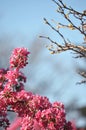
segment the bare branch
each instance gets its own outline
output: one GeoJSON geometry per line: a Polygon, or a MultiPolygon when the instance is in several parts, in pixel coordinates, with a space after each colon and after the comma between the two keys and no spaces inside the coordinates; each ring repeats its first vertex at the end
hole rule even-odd
{"type": "MultiPolygon", "coordinates": [[[[77,46],[73,44],[69,43],[67,43],[63,46],[58,43],[54,41],[49,37],[44,36],[40,36],[40,38],[43,38],[47,39],[53,44],[57,45],[57,49],[56,50],[52,50],[52,48],[49,48],[50,52],[51,50],[53,55],[54,54],[62,52],[69,50],[71,50],[77,53],[78,54],[80,54],[79,57],[86,57],[86,53],[83,52],[86,52],[86,48],[82,46],[77,46]]],[[[77,56],[77,58],[78,58],[78,57],[77,56]]]]}
{"type": "MultiPolygon", "coordinates": [[[[57,12],[58,13],[62,16],[63,16],[63,18],[67,20],[68,24],[68,25],[63,23],[59,23],[59,21],[56,29],[51,23],[50,24],[46,18],[44,18],[45,23],[54,31],[60,36],[63,41],[63,43],[59,43],[55,41],[53,41],[50,37],[42,36],[39,37],[44,38],[50,41],[52,45],[50,46],[48,46],[49,51],[50,49],[51,54],[55,54],[70,50],[71,50],[77,55],[73,58],[86,58],[86,45],[85,47],[86,41],[86,10],[84,10],[81,12],[80,12],[69,6],[66,6],[66,4],[64,4],[63,0],[52,0],[57,6],[58,7],[57,12]],[[64,34],[62,33],[60,29],[63,28],[65,28],[63,29],[67,28],[71,30],[76,30],[80,32],[81,33],[79,34],[84,36],[83,39],[82,43],[84,43],[84,47],[83,45],[77,45],[70,41],[66,39],[64,34]],[[72,20],[75,19],[77,21],[78,25],[72,20]]],[[[82,72],[78,73],[84,78],[86,79],[86,73],[82,72]]],[[[86,80],[84,80],[80,82],[77,84],[86,83],[86,80]]],[[[57,24],[58,23],[53,20],[53,22],[57,24]]]]}
{"type": "Polygon", "coordinates": [[[45,23],[50,26],[53,30],[59,34],[62,39],[63,39],[64,43],[66,43],[66,41],[64,37],[60,32],[60,31],[54,28],[47,20],[47,19],[44,18],[45,23]]]}
{"type": "Polygon", "coordinates": [[[72,8],[65,5],[62,0],[58,0],[58,3],[56,0],[52,0],[58,7],[58,8],[57,12],[61,14],[72,26],[72,27],[76,29],[86,37],[86,31],[84,31],[82,27],[80,29],[80,26],[76,26],[68,16],[67,18],[67,13],[66,15],[65,10],[68,11],[69,16],[71,14],[81,22],[81,26],[83,26],[83,24],[86,24],[86,11],[83,11],[83,13],[77,11],[72,8]]]}

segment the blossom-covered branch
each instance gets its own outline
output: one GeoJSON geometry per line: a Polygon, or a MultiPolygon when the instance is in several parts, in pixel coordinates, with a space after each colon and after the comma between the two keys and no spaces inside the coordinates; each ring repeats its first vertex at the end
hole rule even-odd
{"type": "Polygon", "coordinates": [[[37,94],[33,94],[32,92],[26,92],[24,88],[24,84],[22,83],[26,82],[26,78],[22,72],[20,70],[26,66],[28,62],[27,61],[28,54],[30,54],[26,48],[18,48],[14,49],[12,54],[10,58],[10,66],[8,70],[1,69],[0,72],[0,128],[2,128],[2,127],[6,130],[14,130],[18,128],[20,128],[20,130],[75,130],[75,129],[72,124],[72,122],[66,120],[66,114],[65,109],[63,103],[57,101],[53,103],[51,103],[47,97],[44,97],[37,94]],[[11,124],[8,118],[8,112],[12,112],[16,113],[18,118],[11,124]],[[17,123],[16,121],[17,119],[17,123]]]}

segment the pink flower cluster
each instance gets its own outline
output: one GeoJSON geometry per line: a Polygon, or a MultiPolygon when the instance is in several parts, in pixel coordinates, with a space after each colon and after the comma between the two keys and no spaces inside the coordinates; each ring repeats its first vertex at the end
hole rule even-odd
{"type": "Polygon", "coordinates": [[[13,52],[10,59],[10,66],[8,70],[1,69],[0,72],[0,127],[2,127],[6,130],[17,130],[18,126],[20,129],[21,130],[76,130],[74,129],[73,129],[72,124],[71,122],[67,122],[66,117],[65,109],[63,104],[58,102],[50,103],[49,99],[46,97],[41,96],[36,94],[36,95],[31,92],[26,92],[24,89],[24,82],[26,82],[26,78],[22,72],[21,73],[20,69],[27,65],[28,54],[30,54],[26,48],[15,48],[13,52]],[[17,116],[19,117],[19,121],[17,124],[15,120],[15,125],[11,126],[9,121],[7,117],[8,110],[9,112],[11,111],[17,113],[17,116]]]}
{"type": "Polygon", "coordinates": [[[14,49],[14,50],[10,58],[10,67],[12,68],[16,67],[15,68],[19,69],[25,67],[23,66],[27,66],[25,65],[29,63],[27,62],[28,56],[28,54],[30,54],[30,52],[28,52],[26,48],[18,48],[14,49]]]}

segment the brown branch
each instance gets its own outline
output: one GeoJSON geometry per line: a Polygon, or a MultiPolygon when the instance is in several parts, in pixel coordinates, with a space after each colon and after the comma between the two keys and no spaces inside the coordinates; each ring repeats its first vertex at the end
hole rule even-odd
{"type": "MultiPolygon", "coordinates": [[[[63,2],[62,0],[51,0],[57,5],[58,9],[57,12],[65,18],[69,24],[67,25],[66,25],[63,23],[58,23],[58,29],[54,27],[51,23],[48,22],[46,18],[44,18],[45,23],[54,31],[61,37],[64,43],[64,45],[63,45],[60,43],[53,41],[50,37],[42,36],[39,37],[47,39],[52,43],[52,45],[47,47],[49,47],[48,49],[52,52],[50,53],[54,54],[66,51],[71,50],[76,54],[78,55],[74,58],[86,58],[86,47],[81,45],[80,46],[78,45],[73,44],[73,43],[66,39],[64,35],[60,30],[60,28],[68,28],[72,30],[76,30],[80,32],[80,34],[84,35],[83,40],[85,41],[81,43],[86,43],[85,40],[86,42],[86,10],[85,10],[82,12],[80,12],[76,10],[69,6],[66,6],[63,2]],[[73,22],[72,18],[73,18],[78,21],[79,25],[77,25],[77,24],[73,22]]],[[[82,73],[79,73],[82,77],[86,79],[86,73],[80,72],[82,73]]],[[[86,80],[84,80],[80,82],[77,84],[86,83],[86,80]]]]}
{"type": "Polygon", "coordinates": [[[52,48],[48,50],[53,51],[53,54],[59,53],[64,51],[71,50],[79,54],[80,54],[81,57],[86,57],[86,53],[83,52],[86,52],[86,48],[82,46],[77,46],[73,44],[69,43],[67,43],[63,46],[54,41],[49,37],[44,36],[40,36],[40,38],[44,38],[47,39],[52,43],[56,45],[57,45],[57,49],[56,50],[52,50],[52,48]]]}
{"type": "Polygon", "coordinates": [[[14,110],[8,109],[6,110],[9,112],[14,112],[14,110]]]}
{"type": "Polygon", "coordinates": [[[79,73],[82,77],[86,78],[86,72],[79,72],[79,73]]]}
{"type": "Polygon", "coordinates": [[[60,32],[60,31],[56,29],[48,22],[46,18],[44,18],[45,23],[50,26],[53,30],[59,34],[62,39],[63,39],[64,43],[66,43],[66,39],[64,37],[60,32]]]}
{"type": "Polygon", "coordinates": [[[84,25],[82,24],[86,24],[86,19],[83,17],[86,17],[86,11],[83,11],[83,13],[81,13],[77,11],[70,7],[68,7],[61,1],[63,0],[58,0],[58,2],[55,0],[51,0],[55,3],[55,5],[56,3],[59,8],[60,9],[56,11],[61,14],[62,16],[63,14],[63,16],[73,27],[74,28],[84,35],[86,38],[86,31],[83,30],[83,28],[80,28],[80,25],[79,27],[75,25],[69,17],[67,17],[67,16],[64,10],[65,10],[65,9],[69,11],[69,14],[73,14],[73,16],[79,20],[80,20],[81,24],[82,27],[84,25]]]}

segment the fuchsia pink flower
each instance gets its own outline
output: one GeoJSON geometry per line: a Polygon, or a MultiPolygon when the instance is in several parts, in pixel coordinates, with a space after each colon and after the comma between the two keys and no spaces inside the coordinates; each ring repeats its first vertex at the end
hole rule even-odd
{"type": "Polygon", "coordinates": [[[0,127],[2,127],[6,130],[17,130],[18,127],[20,127],[20,130],[76,130],[72,127],[72,123],[71,122],[67,122],[66,117],[65,109],[63,104],[59,102],[50,103],[49,99],[46,97],[41,96],[36,94],[34,94],[31,92],[26,92],[24,89],[24,82],[26,82],[26,78],[22,72],[21,73],[20,69],[27,65],[28,54],[30,54],[26,48],[17,48],[15,49],[14,49],[12,54],[10,58],[10,65],[9,70],[6,70],[6,71],[3,69],[0,70],[0,127]],[[15,121],[12,125],[9,125],[9,121],[7,118],[7,114],[8,110],[9,112],[11,111],[16,113],[18,117],[18,122],[15,121]]]}
{"type": "Polygon", "coordinates": [[[9,86],[13,87],[18,85],[23,82],[26,82],[26,78],[23,73],[18,70],[19,69],[13,69],[15,70],[11,70],[7,71],[7,75],[6,73],[5,77],[7,80],[8,82],[6,83],[10,85],[9,86]]]}
{"type": "Polygon", "coordinates": [[[25,67],[23,66],[27,66],[25,65],[29,63],[27,62],[28,54],[30,54],[30,52],[28,52],[26,48],[18,48],[14,49],[10,58],[10,66],[11,68],[15,68],[15,67],[19,69],[25,67]]]}
{"type": "Polygon", "coordinates": [[[0,69],[0,91],[2,91],[5,83],[6,81],[5,75],[7,72],[8,71],[4,69],[0,69]]]}

